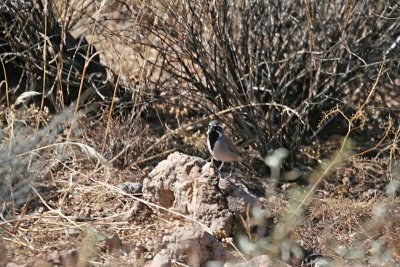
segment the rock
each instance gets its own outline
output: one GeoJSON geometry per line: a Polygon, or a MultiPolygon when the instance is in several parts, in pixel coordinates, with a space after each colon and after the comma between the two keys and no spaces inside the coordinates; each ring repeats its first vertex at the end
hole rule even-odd
{"type": "Polygon", "coordinates": [[[258,255],[260,256],[256,256],[246,262],[232,263],[227,263],[223,266],[226,267],[241,267],[256,266],[265,267],[272,266],[272,262],[269,256],[265,255],[258,255]]]}
{"type": "Polygon", "coordinates": [[[211,231],[224,230],[227,235],[231,235],[233,230],[233,225],[237,223],[241,224],[239,215],[244,214],[248,208],[253,206],[256,202],[256,197],[249,193],[246,187],[239,181],[229,178],[218,178],[216,171],[208,162],[198,157],[190,156],[177,152],[175,152],[166,159],[158,164],[143,182],[143,196],[146,200],[177,212],[187,215],[211,228],[211,231]]]}
{"type": "Polygon", "coordinates": [[[164,238],[166,251],[173,258],[179,257],[190,266],[200,266],[211,260],[223,262],[233,259],[233,255],[211,233],[216,232],[221,232],[228,237],[233,235],[237,227],[243,225],[240,216],[246,217],[246,212],[256,204],[256,199],[241,182],[232,178],[219,178],[215,169],[206,161],[198,157],[189,156],[176,151],[155,167],[143,181],[143,195],[144,199],[189,217],[194,221],[186,219],[187,225],[176,226],[171,235],[164,238]],[[200,223],[206,226],[201,228],[200,223]]]}
{"type": "Polygon", "coordinates": [[[128,181],[117,185],[117,188],[127,193],[132,194],[140,193],[142,189],[142,184],[137,182],[130,182],[128,181]]]}
{"type": "Polygon", "coordinates": [[[199,266],[211,259],[223,262],[234,258],[232,253],[220,242],[209,233],[201,229],[196,230],[193,226],[189,225],[187,226],[177,228],[174,234],[164,239],[168,244],[167,248],[172,255],[184,255],[189,266],[199,266]]]}
{"type": "Polygon", "coordinates": [[[167,255],[160,253],[158,253],[154,258],[149,266],[150,267],[170,267],[171,265],[171,260],[167,255]]]}

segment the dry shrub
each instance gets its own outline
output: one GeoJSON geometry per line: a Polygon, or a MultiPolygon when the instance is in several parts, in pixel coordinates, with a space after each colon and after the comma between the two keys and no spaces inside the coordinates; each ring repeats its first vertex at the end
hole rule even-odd
{"type": "Polygon", "coordinates": [[[0,55],[2,63],[2,71],[0,71],[1,87],[0,102],[10,105],[24,92],[38,92],[33,98],[40,108],[45,104],[52,109],[60,111],[76,99],[84,91],[88,92],[80,100],[87,100],[88,96],[95,94],[101,100],[112,95],[112,86],[106,79],[106,68],[100,64],[100,58],[94,47],[82,36],[75,38],[71,35],[67,24],[60,24],[52,6],[52,1],[32,0],[19,0],[15,1],[7,0],[0,3],[0,55]]]}
{"type": "Polygon", "coordinates": [[[278,2],[266,1],[202,1],[176,1],[158,1],[152,4],[147,3],[145,8],[139,9],[141,34],[137,34],[134,40],[158,52],[158,57],[149,60],[144,52],[141,57],[162,72],[159,80],[149,79],[148,83],[153,85],[158,96],[162,93],[164,102],[174,96],[185,102],[190,102],[204,114],[217,114],[227,120],[224,112],[231,111],[235,133],[264,156],[271,147],[284,146],[294,151],[302,144],[308,143],[316,137],[324,136],[322,130],[328,129],[329,134],[346,132],[346,125],[341,117],[336,117],[322,125],[317,124],[324,113],[337,105],[347,114],[354,112],[353,101],[345,101],[349,98],[363,100],[379,70],[379,64],[384,55],[389,61],[384,70],[386,76],[379,84],[390,83],[397,73],[395,58],[396,44],[393,34],[399,30],[400,25],[394,17],[399,17],[395,2],[353,1],[282,1],[278,2]],[[180,89],[184,80],[184,89],[180,89]]]}
{"type": "Polygon", "coordinates": [[[36,108],[28,111],[33,113],[33,117],[47,117],[48,124],[39,130],[36,129],[36,123],[16,116],[21,113],[11,110],[7,110],[1,114],[2,118],[7,118],[8,126],[2,129],[3,134],[0,146],[0,200],[3,204],[1,214],[6,217],[19,210],[20,206],[25,203],[36,197],[31,188],[38,179],[38,178],[50,171],[51,166],[48,165],[49,150],[52,151],[52,144],[56,143],[59,133],[63,131],[65,127],[69,126],[74,117],[71,109],[67,110],[51,119],[47,116],[45,112],[41,112],[36,108]],[[49,149],[37,149],[49,146],[49,149]]]}

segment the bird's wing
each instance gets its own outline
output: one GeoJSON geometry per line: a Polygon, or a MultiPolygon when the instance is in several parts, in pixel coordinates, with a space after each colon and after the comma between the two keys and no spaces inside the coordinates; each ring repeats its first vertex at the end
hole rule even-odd
{"type": "Polygon", "coordinates": [[[229,138],[225,136],[226,140],[228,144],[228,148],[230,151],[239,155],[241,155],[240,151],[237,148],[234,144],[229,138]]]}

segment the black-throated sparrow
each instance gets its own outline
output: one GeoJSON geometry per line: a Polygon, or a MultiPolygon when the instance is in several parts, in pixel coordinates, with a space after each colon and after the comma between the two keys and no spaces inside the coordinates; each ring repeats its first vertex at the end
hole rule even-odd
{"type": "Polygon", "coordinates": [[[220,123],[218,120],[215,120],[210,122],[208,126],[207,137],[207,145],[210,152],[213,158],[214,159],[223,163],[219,166],[219,171],[225,162],[238,162],[243,161],[239,151],[229,138],[225,135],[220,123]]]}

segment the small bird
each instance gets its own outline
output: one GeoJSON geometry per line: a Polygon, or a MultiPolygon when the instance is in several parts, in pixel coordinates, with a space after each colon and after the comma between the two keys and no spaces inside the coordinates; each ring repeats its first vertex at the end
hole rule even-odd
{"type": "Polygon", "coordinates": [[[222,163],[219,168],[220,171],[225,162],[241,162],[242,158],[239,151],[229,138],[225,135],[220,123],[218,120],[214,120],[209,123],[208,127],[207,136],[207,145],[210,152],[214,160],[223,162],[222,163]]]}

